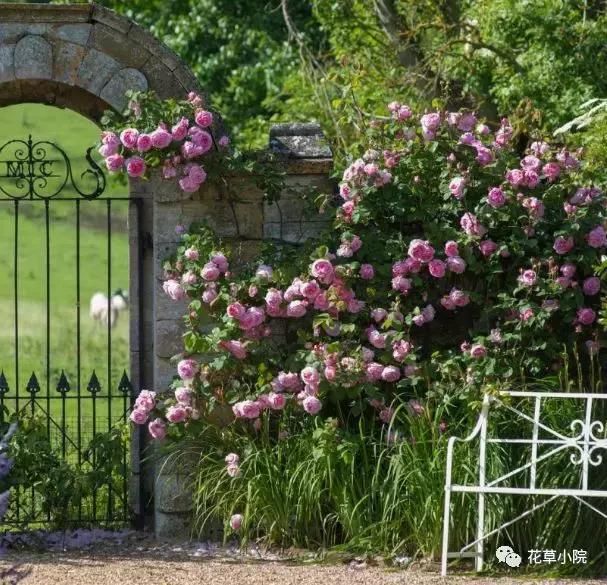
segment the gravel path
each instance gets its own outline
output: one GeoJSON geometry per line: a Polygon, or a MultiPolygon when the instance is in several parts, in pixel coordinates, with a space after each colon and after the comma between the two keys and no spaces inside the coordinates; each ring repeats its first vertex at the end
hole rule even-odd
{"type": "Polygon", "coordinates": [[[248,559],[189,558],[165,559],[163,554],[156,558],[148,553],[130,553],[126,555],[106,553],[98,554],[76,552],[33,554],[35,553],[10,553],[0,561],[0,585],[206,585],[393,585],[437,585],[441,584],[510,585],[516,584],[551,585],[579,584],[590,585],[606,584],[606,580],[591,580],[579,581],[564,579],[516,579],[505,577],[491,577],[451,576],[445,581],[435,571],[436,567],[429,569],[392,570],[356,563],[327,565],[313,564],[294,564],[281,561],[256,561],[248,559]]]}

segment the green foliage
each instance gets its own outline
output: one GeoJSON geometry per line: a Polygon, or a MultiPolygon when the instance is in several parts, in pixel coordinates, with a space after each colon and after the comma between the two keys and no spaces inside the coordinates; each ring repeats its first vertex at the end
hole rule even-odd
{"type": "MultiPolygon", "coordinates": [[[[60,447],[49,440],[46,418],[37,416],[22,416],[19,421],[19,428],[9,447],[9,455],[15,460],[11,476],[11,485],[21,493],[21,519],[25,522],[29,521],[46,522],[47,517],[52,528],[65,529],[70,519],[81,510],[84,518],[92,517],[92,497],[98,498],[95,505],[98,510],[116,505],[107,490],[108,483],[114,483],[118,486],[127,472],[124,460],[130,434],[128,425],[117,427],[106,433],[98,433],[83,449],[83,464],[80,468],[76,462],[62,457],[60,447]],[[28,513],[35,515],[28,519],[28,513]]],[[[17,501],[17,495],[13,494],[11,506],[17,501]]],[[[108,519],[113,516],[108,511],[108,519]]],[[[120,489],[113,494],[121,493],[120,489]]]]}

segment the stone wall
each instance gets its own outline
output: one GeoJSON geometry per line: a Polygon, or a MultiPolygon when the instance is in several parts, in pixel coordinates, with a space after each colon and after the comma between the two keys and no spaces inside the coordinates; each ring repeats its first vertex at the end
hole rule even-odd
{"type": "MultiPolygon", "coordinates": [[[[270,148],[281,155],[280,166],[286,173],[284,190],[276,203],[267,203],[251,177],[234,176],[228,177],[229,189],[238,194],[239,201],[233,203],[226,194],[210,184],[194,194],[183,193],[177,186],[156,176],[149,181],[133,181],[131,193],[144,201],[140,229],[150,245],[144,249],[142,263],[146,304],[143,309],[144,347],[142,356],[132,355],[132,362],[142,361],[142,387],[166,389],[176,374],[175,362],[170,359],[183,350],[181,338],[184,331],[182,319],[188,303],[171,301],[162,290],[164,260],[176,250],[180,240],[175,231],[175,225],[188,225],[196,221],[205,221],[222,237],[232,243],[238,256],[237,262],[254,259],[262,242],[267,239],[295,244],[319,233],[330,219],[310,212],[312,200],[304,201],[306,195],[317,193],[333,193],[334,185],[329,178],[332,164],[331,155],[317,125],[289,126],[284,125],[272,130],[270,148]],[[289,132],[283,144],[276,146],[279,135],[289,132]],[[297,141],[297,147],[290,151],[288,144],[297,141]]],[[[158,535],[165,536],[183,533],[191,518],[191,503],[183,490],[183,483],[170,468],[161,474],[162,464],[158,464],[154,476],[155,512],[154,525],[158,535]]]]}

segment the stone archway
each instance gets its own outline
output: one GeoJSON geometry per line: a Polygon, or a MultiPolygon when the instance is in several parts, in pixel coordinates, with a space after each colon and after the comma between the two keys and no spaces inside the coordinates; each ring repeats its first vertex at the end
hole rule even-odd
{"type": "Polygon", "coordinates": [[[121,110],[126,106],[125,91],[130,90],[154,90],[160,98],[182,97],[190,91],[199,89],[196,78],[178,56],[145,30],[132,21],[96,4],[58,5],[23,4],[1,4],[0,9],[0,106],[23,102],[38,102],[72,109],[94,120],[98,120],[106,108],[121,110]]]}

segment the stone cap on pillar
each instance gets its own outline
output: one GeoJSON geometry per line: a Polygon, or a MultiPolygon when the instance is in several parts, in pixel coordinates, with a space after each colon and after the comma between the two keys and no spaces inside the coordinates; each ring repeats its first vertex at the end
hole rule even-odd
{"type": "Polygon", "coordinates": [[[273,125],[270,129],[270,136],[269,147],[270,151],[284,156],[288,158],[299,159],[332,159],[332,153],[329,145],[318,123],[283,123],[273,125]]]}

